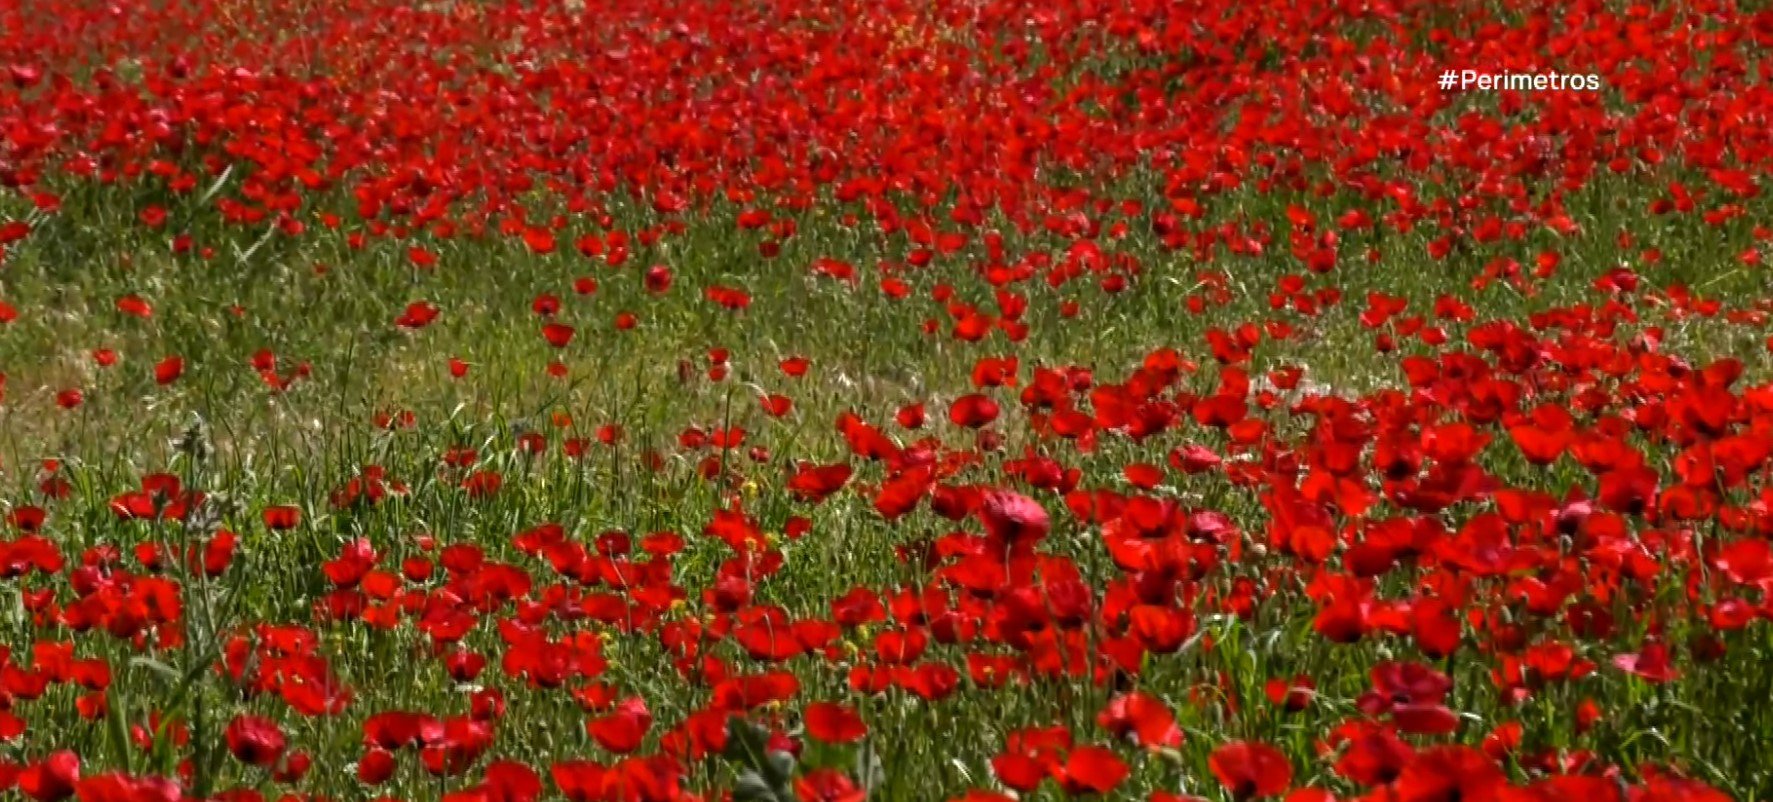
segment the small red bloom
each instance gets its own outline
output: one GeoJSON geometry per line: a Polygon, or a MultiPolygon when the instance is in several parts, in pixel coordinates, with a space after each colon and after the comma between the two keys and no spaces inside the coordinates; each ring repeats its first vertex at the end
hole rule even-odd
{"type": "Polygon", "coordinates": [[[631,697],[617,703],[614,712],[587,722],[587,731],[601,747],[617,754],[627,754],[639,748],[653,720],[644,700],[639,697],[631,697]]]}
{"type": "Polygon", "coordinates": [[[807,733],[818,740],[830,743],[848,743],[859,740],[867,735],[868,729],[856,712],[846,705],[828,702],[817,702],[807,706],[804,716],[807,733]]]}
{"type": "Polygon", "coordinates": [[[1210,755],[1209,768],[1222,785],[1239,801],[1279,795],[1287,790],[1292,780],[1292,766],[1283,753],[1272,746],[1258,742],[1235,741],[1221,746],[1210,755]]]}
{"type": "Polygon", "coordinates": [[[1000,412],[999,405],[989,397],[981,394],[970,394],[956,399],[950,407],[950,420],[956,425],[976,429],[988,425],[996,420],[1000,412]]]}
{"type": "Polygon", "coordinates": [[[298,508],[292,505],[276,505],[265,508],[262,515],[266,527],[273,531],[283,531],[295,528],[300,523],[300,512],[298,508]]]}
{"type": "Polygon", "coordinates": [[[118,311],[124,314],[145,319],[152,316],[152,307],[147,301],[136,295],[132,294],[118,299],[115,304],[118,311]]]}
{"type": "Polygon", "coordinates": [[[396,760],[391,752],[378,748],[370,748],[357,763],[357,779],[363,784],[373,786],[379,785],[391,778],[397,767],[396,760]]]}
{"type": "Polygon", "coordinates": [[[226,729],[224,736],[227,746],[234,757],[244,763],[264,768],[274,767],[283,754],[287,742],[285,736],[274,722],[261,717],[243,714],[235,718],[226,729]]]}
{"type": "Polygon", "coordinates": [[[1171,748],[1181,746],[1183,735],[1169,706],[1161,700],[1143,693],[1134,692],[1115,697],[1097,717],[1097,723],[1118,736],[1134,735],[1140,745],[1148,749],[1171,748]]]}
{"type": "Polygon", "coordinates": [[[1637,653],[1628,653],[1615,656],[1612,661],[1613,665],[1621,670],[1655,684],[1670,682],[1681,677],[1681,672],[1673,666],[1667,647],[1660,643],[1650,643],[1637,653]]]}
{"type": "Polygon", "coordinates": [[[542,331],[544,337],[550,345],[556,348],[565,348],[573,338],[575,331],[571,326],[558,323],[548,323],[543,326],[542,331]]]}
{"type": "Polygon", "coordinates": [[[1021,545],[1031,545],[1045,538],[1051,530],[1050,518],[1044,507],[1031,498],[1016,492],[1007,490],[994,490],[986,494],[979,509],[979,515],[990,537],[1000,543],[1012,546],[1021,545]]]}
{"type": "Polygon", "coordinates": [[[1097,746],[1084,746],[1072,750],[1063,764],[1053,766],[1048,770],[1069,794],[1091,792],[1104,795],[1111,793],[1131,773],[1126,763],[1110,750],[1097,746]]]}
{"type": "Polygon", "coordinates": [[[167,385],[177,380],[182,374],[184,370],[184,362],[181,357],[174,355],[164,359],[156,365],[154,373],[156,382],[161,385],[167,385]]]}

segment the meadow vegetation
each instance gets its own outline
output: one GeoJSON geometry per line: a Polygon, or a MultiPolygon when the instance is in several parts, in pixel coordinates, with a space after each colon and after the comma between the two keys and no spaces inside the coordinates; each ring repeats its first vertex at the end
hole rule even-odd
{"type": "Polygon", "coordinates": [[[1505,0],[833,0],[474,2],[170,0],[142,4],[0,1],[0,787],[37,802],[939,800],[1133,799],[1316,802],[1748,802],[1773,796],[1773,392],[1768,175],[1773,166],[1773,14],[1746,3],[1505,0]],[[1447,69],[1598,74],[1601,91],[1458,92],[1436,86],[1447,69]]]}

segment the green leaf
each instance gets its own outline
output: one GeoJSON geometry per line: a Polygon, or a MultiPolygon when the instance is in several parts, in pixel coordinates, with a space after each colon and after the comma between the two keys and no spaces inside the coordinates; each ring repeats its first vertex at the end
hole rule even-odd
{"type": "Polygon", "coordinates": [[[769,731],[765,728],[738,715],[729,717],[726,743],[722,753],[723,757],[749,769],[759,770],[763,769],[763,758],[767,751],[769,731]]]}
{"type": "Polygon", "coordinates": [[[126,713],[120,694],[107,694],[107,733],[121,760],[123,770],[127,773],[134,774],[134,751],[125,723],[126,713]]]}
{"type": "Polygon", "coordinates": [[[736,715],[729,718],[727,740],[722,756],[740,767],[738,783],[734,790],[735,799],[790,802],[794,799],[791,783],[796,767],[795,758],[787,752],[768,750],[770,731],[763,726],[736,715]]]}
{"type": "Polygon", "coordinates": [[[796,765],[796,758],[791,754],[784,751],[775,751],[767,754],[765,761],[765,778],[777,784],[779,790],[790,790],[786,787],[793,777],[796,765]]]}
{"type": "Polygon", "coordinates": [[[182,679],[182,675],[174,669],[161,661],[147,657],[136,657],[129,660],[130,666],[145,668],[172,682],[178,682],[182,679]]]}
{"type": "Polygon", "coordinates": [[[733,799],[737,802],[794,802],[793,794],[784,794],[780,792],[756,772],[751,770],[745,770],[740,773],[733,789],[733,799]]]}
{"type": "Polygon", "coordinates": [[[871,738],[857,754],[853,773],[859,785],[866,794],[871,795],[885,782],[886,776],[883,762],[874,748],[871,738]]]}

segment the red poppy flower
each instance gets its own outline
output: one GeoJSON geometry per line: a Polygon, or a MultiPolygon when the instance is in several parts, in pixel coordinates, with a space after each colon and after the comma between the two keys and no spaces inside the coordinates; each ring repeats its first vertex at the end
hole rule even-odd
{"type": "Polygon", "coordinates": [[[542,331],[544,337],[549,344],[556,348],[565,348],[573,338],[575,331],[571,326],[558,323],[548,323],[543,326],[542,331]]]}
{"type": "Polygon", "coordinates": [[[615,711],[587,722],[587,731],[602,748],[617,754],[628,754],[639,748],[652,723],[653,719],[643,699],[639,697],[630,697],[617,703],[615,711]]]}
{"type": "Polygon", "coordinates": [[[955,425],[976,429],[990,424],[998,417],[1000,409],[997,403],[987,396],[980,394],[969,394],[956,399],[950,407],[950,419],[955,425]]]}
{"type": "Polygon", "coordinates": [[[273,531],[282,531],[295,528],[300,522],[300,510],[292,505],[277,505],[265,508],[262,515],[266,527],[273,531]]]}
{"type": "Polygon", "coordinates": [[[1621,670],[1650,682],[1658,684],[1669,682],[1679,678],[1682,674],[1673,664],[1667,647],[1661,643],[1650,643],[1637,653],[1626,653],[1615,656],[1612,661],[1613,665],[1621,670]]]}
{"type": "Polygon", "coordinates": [[[1239,801],[1279,795],[1288,789],[1292,780],[1292,766],[1284,754],[1274,747],[1260,742],[1235,741],[1218,747],[1209,757],[1209,768],[1222,785],[1239,801]]]}
{"type": "Polygon", "coordinates": [[[165,358],[155,366],[154,375],[157,383],[164,386],[176,381],[182,374],[184,370],[184,360],[176,355],[165,358]]]}
{"type": "Polygon", "coordinates": [[[760,397],[760,403],[766,413],[772,417],[782,417],[788,414],[794,405],[791,398],[777,394],[769,394],[760,397]]]}
{"type": "Polygon", "coordinates": [[[1169,706],[1161,700],[1145,694],[1135,692],[1114,697],[1096,719],[1098,724],[1118,736],[1133,734],[1140,745],[1148,749],[1173,748],[1181,746],[1183,735],[1169,706]]]}
{"type": "Polygon", "coordinates": [[[830,768],[816,768],[794,779],[793,786],[795,797],[799,802],[863,802],[868,796],[867,790],[857,784],[846,774],[839,770],[830,768]]]}
{"type": "Polygon", "coordinates": [[[51,753],[41,761],[26,768],[18,777],[18,787],[24,794],[37,802],[56,802],[73,796],[80,778],[81,761],[74,752],[65,750],[51,753]]]}
{"type": "Polygon", "coordinates": [[[1443,746],[1421,752],[1402,769],[1394,784],[1396,798],[1401,802],[1440,802],[1455,799],[1465,802],[1495,802],[1506,785],[1506,777],[1496,763],[1479,750],[1466,746],[1443,746]]]}
{"type": "Polygon", "coordinates": [[[136,295],[130,294],[118,299],[115,305],[118,310],[124,314],[142,318],[149,318],[152,314],[152,307],[147,301],[136,295]]]}
{"type": "Polygon", "coordinates": [[[1045,508],[1033,499],[1019,493],[1007,490],[994,490],[986,493],[979,508],[979,515],[989,536],[1003,544],[1013,546],[1029,546],[1045,538],[1051,530],[1050,518],[1045,508]]]}
{"type": "Polygon", "coordinates": [[[1068,794],[1091,793],[1108,795],[1129,776],[1130,770],[1124,761],[1108,749],[1096,746],[1083,746],[1070,751],[1063,764],[1054,764],[1048,771],[1068,794]]]}
{"type": "Polygon", "coordinates": [[[261,717],[243,714],[235,717],[223,734],[229,750],[235,758],[246,764],[266,768],[275,766],[283,754],[286,744],[286,737],[275,723],[261,717]]]}
{"type": "Polygon", "coordinates": [[[828,743],[849,743],[859,740],[867,735],[868,729],[854,709],[842,704],[827,702],[818,702],[808,705],[803,715],[808,735],[828,743]]]}
{"type": "Polygon", "coordinates": [[[484,786],[492,802],[533,802],[541,796],[543,789],[541,778],[531,766],[512,760],[495,760],[486,766],[484,786]]]}

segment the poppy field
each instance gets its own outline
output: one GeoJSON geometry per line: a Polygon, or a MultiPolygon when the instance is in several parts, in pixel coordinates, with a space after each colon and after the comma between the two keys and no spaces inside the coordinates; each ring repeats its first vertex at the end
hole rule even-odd
{"type": "Polygon", "coordinates": [[[990,802],[1092,798],[1166,802],[1750,802],[1773,799],[1773,212],[1773,12],[1731,0],[484,0],[0,0],[0,796],[42,802],[676,802],[990,802]],[[1448,85],[1449,73],[1593,76],[1546,92],[1448,85]]]}

